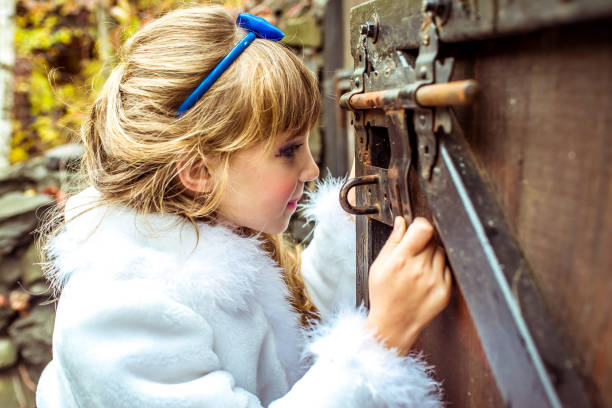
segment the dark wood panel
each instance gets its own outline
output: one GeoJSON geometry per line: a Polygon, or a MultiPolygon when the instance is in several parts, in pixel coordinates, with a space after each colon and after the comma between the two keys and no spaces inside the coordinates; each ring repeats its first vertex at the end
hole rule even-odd
{"type": "MultiPolygon", "coordinates": [[[[491,407],[503,407],[503,401],[483,348],[477,331],[463,295],[458,285],[454,281],[452,297],[446,309],[423,331],[414,349],[422,352],[428,363],[435,367],[435,377],[443,383],[445,401],[452,407],[470,408],[491,407]]],[[[419,184],[417,172],[412,167],[409,173],[412,209],[415,216],[422,216],[432,220],[432,214],[419,184]]]]}
{"type": "Polygon", "coordinates": [[[565,345],[598,406],[612,406],[612,359],[609,351],[612,340],[609,313],[612,307],[612,144],[612,32],[610,20],[553,29],[511,38],[451,46],[457,59],[455,79],[474,77],[480,82],[483,92],[476,108],[460,110],[460,121],[475,153],[493,182],[493,187],[530,264],[551,316],[565,341],[565,345]]]}
{"type": "MultiPolygon", "coordinates": [[[[560,349],[543,340],[544,313],[532,314],[527,307],[522,310],[530,330],[537,335],[552,379],[556,384],[565,384],[562,367],[574,366],[586,385],[595,406],[612,406],[612,359],[609,355],[612,333],[610,329],[612,250],[612,149],[610,145],[612,128],[612,27],[608,12],[612,2],[548,2],[537,3],[472,1],[461,3],[494,7],[489,10],[479,6],[477,14],[485,18],[471,25],[453,18],[442,29],[441,38],[449,42],[442,51],[457,58],[454,79],[476,78],[484,91],[478,105],[458,111],[461,126],[498,200],[511,231],[519,242],[552,321],[557,328],[568,353],[549,353],[560,349]],[[596,17],[602,19],[588,23],[561,26],[554,25],[596,17]],[[547,5],[552,7],[544,14],[537,12],[547,5]],[[468,38],[481,41],[457,43],[468,38]],[[530,29],[530,34],[516,34],[530,29]]],[[[448,402],[453,406],[500,406],[502,402],[476,330],[495,326],[496,322],[481,318],[475,324],[457,288],[450,306],[423,334],[419,346],[437,367],[438,377],[444,381],[448,402]]],[[[376,45],[368,44],[368,54],[374,63],[397,48],[416,48],[421,19],[419,2],[394,2],[379,0],[353,10],[350,23],[356,27],[377,15],[381,25],[376,45]]],[[[383,242],[388,232],[369,222],[367,231],[369,262],[374,254],[373,241],[383,242]]],[[[514,275],[509,257],[505,262],[513,294],[520,300],[524,294],[519,278],[526,270],[514,275]]],[[[513,353],[495,352],[495,343],[485,341],[487,352],[499,376],[499,356],[513,353]]],[[[427,213],[427,205],[419,191],[413,191],[413,208],[416,215],[427,213]]],[[[459,277],[470,276],[468,267],[459,277]]],[[[507,395],[506,404],[517,403],[507,395]]],[[[367,273],[367,265],[362,265],[360,272],[367,273]]],[[[359,230],[366,233],[364,223],[359,230]]]]}
{"type": "Polygon", "coordinates": [[[449,407],[473,408],[494,407],[503,407],[503,402],[479,339],[467,306],[459,288],[455,284],[453,295],[447,308],[422,333],[416,346],[417,349],[423,351],[427,362],[435,367],[435,377],[443,383],[444,395],[449,407]]]}

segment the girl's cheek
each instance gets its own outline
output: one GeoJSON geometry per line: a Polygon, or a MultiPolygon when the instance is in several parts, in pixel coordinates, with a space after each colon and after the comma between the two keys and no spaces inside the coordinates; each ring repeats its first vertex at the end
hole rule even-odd
{"type": "Polygon", "coordinates": [[[276,201],[289,201],[292,197],[295,191],[295,183],[290,180],[284,180],[281,182],[279,182],[274,185],[270,185],[270,192],[273,196],[276,201]]]}

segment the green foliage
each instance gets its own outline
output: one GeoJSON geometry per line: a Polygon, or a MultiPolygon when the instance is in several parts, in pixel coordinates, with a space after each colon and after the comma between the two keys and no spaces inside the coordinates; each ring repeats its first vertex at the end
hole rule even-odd
{"type": "Polygon", "coordinates": [[[123,41],[139,29],[144,21],[178,5],[176,0],[135,1],[117,0],[55,0],[43,2],[24,0],[18,0],[17,5],[15,47],[17,59],[15,73],[15,99],[13,129],[10,158],[12,162],[18,162],[75,138],[84,115],[101,88],[123,41]]]}
{"type": "Polygon", "coordinates": [[[46,2],[17,1],[17,9],[15,39],[15,47],[17,59],[15,73],[15,98],[11,161],[16,162],[40,153],[49,148],[66,142],[78,129],[80,120],[86,108],[93,100],[103,81],[90,79],[101,65],[93,45],[97,31],[93,10],[99,5],[97,1],[86,2],[73,0],[55,0],[46,2]]]}
{"type": "MultiPolygon", "coordinates": [[[[10,158],[12,162],[21,161],[76,138],[82,119],[101,88],[117,56],[122,43],[148,21],[172,9],[199,1],[187,2],[183,0],[57,0],[45,1],[17,0],[15,47],[17,57],[15,71],[15,102],[13,110],[13,128],[10,158]]],[[[228,0],[222,1],[200,0],[205,4],[215,3],[242,9],[246,0],[228,0]]]]}

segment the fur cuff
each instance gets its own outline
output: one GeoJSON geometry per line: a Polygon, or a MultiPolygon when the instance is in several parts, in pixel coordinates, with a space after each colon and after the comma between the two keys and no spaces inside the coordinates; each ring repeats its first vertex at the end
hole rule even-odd
{"type": "Polygon", "coordinates": [[[345,179],[341,178],[334,178],[330,176],[317,182],[317,189],[314,191],[306,192],[306,199],[304,203],[299,206],[307,222],[313,222],[320,224],[329,225],[331,230],[335,227],[345,227],[348,222],[354,229],[354,224],[351,220],[349,215],[340,207],[339,194],[340,190],[345,179]]]}
{"type": "Polygon", "coordinates": [[[425,363],[419,354],[405,357],[398,356],[395,350],[386,348],[375,339],[364,327],[366,312],[364,308],[356,310],[343,310],[330,321],[315,328],[312,334],[312,341],[306,352],[318,362],[326,361],[328,366],[337,367],[341,375],[349,375],[346,381],[356,384],[362,384],[368,391],[373,406],[379,407],[428,408],[438,408],[443,406],[440,384],[432,376],[432,368],[425,363]]]}
{"type": "Polygon", "coordinates": [[[303,213],[307,220],[316,223],[309,246],[302,252],[302,274],[312,299],[323,316],[330,314],[339,304],[346,304],[355,305],[356,237],[356,231],[355,224],[340,206],[339,193],[343,180],[329,177],[318,183],[316,191],[308,193],[308,199],[302,207],[303,213]]]}

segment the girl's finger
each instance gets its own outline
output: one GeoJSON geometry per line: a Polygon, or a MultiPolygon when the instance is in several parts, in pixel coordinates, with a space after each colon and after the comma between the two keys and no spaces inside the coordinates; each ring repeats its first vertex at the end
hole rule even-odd
{"type": "Polygon", "coordinates": [[[441,246],[437,246],[433,255],[432,260],[432,267],[434,271],[441,271],[443,274],[445,271],[445,252],[444,250],[441,246]]]}
{"type": "Polygon", "coordinates": [[[406,222],[403,217],[397,216],[394,221],[394,226],[392,232],[381,250],[378,256],[387,256],[393,249],[397,247],[402,240],[406,229],[406,222]]]}
{"type": "Polygon", "coordinates": [[[423,257],[424,266],[425,265],[429,266],[428,267],[433,264],[433,261],[437,247],[438,247],[436,242],[432,239],[430,239],[430,240],[425,247],[419,254],[418,256],[423,257]]]}
{"type": "Polygon", "coordinates": [[[449,267],[447,265],[444,270],[443,275],[444,282],[448,289],[452,284],[452,273],[449,267]]]}
{"type": "Polygon", "coordinates": [[[434,232],[433,226],[425,218],[417,217],[412,222],[398,247],[402,250],[406,251],[409,255],[413,256],[418,254],[424,250],[430,242],[434,232]]]}

